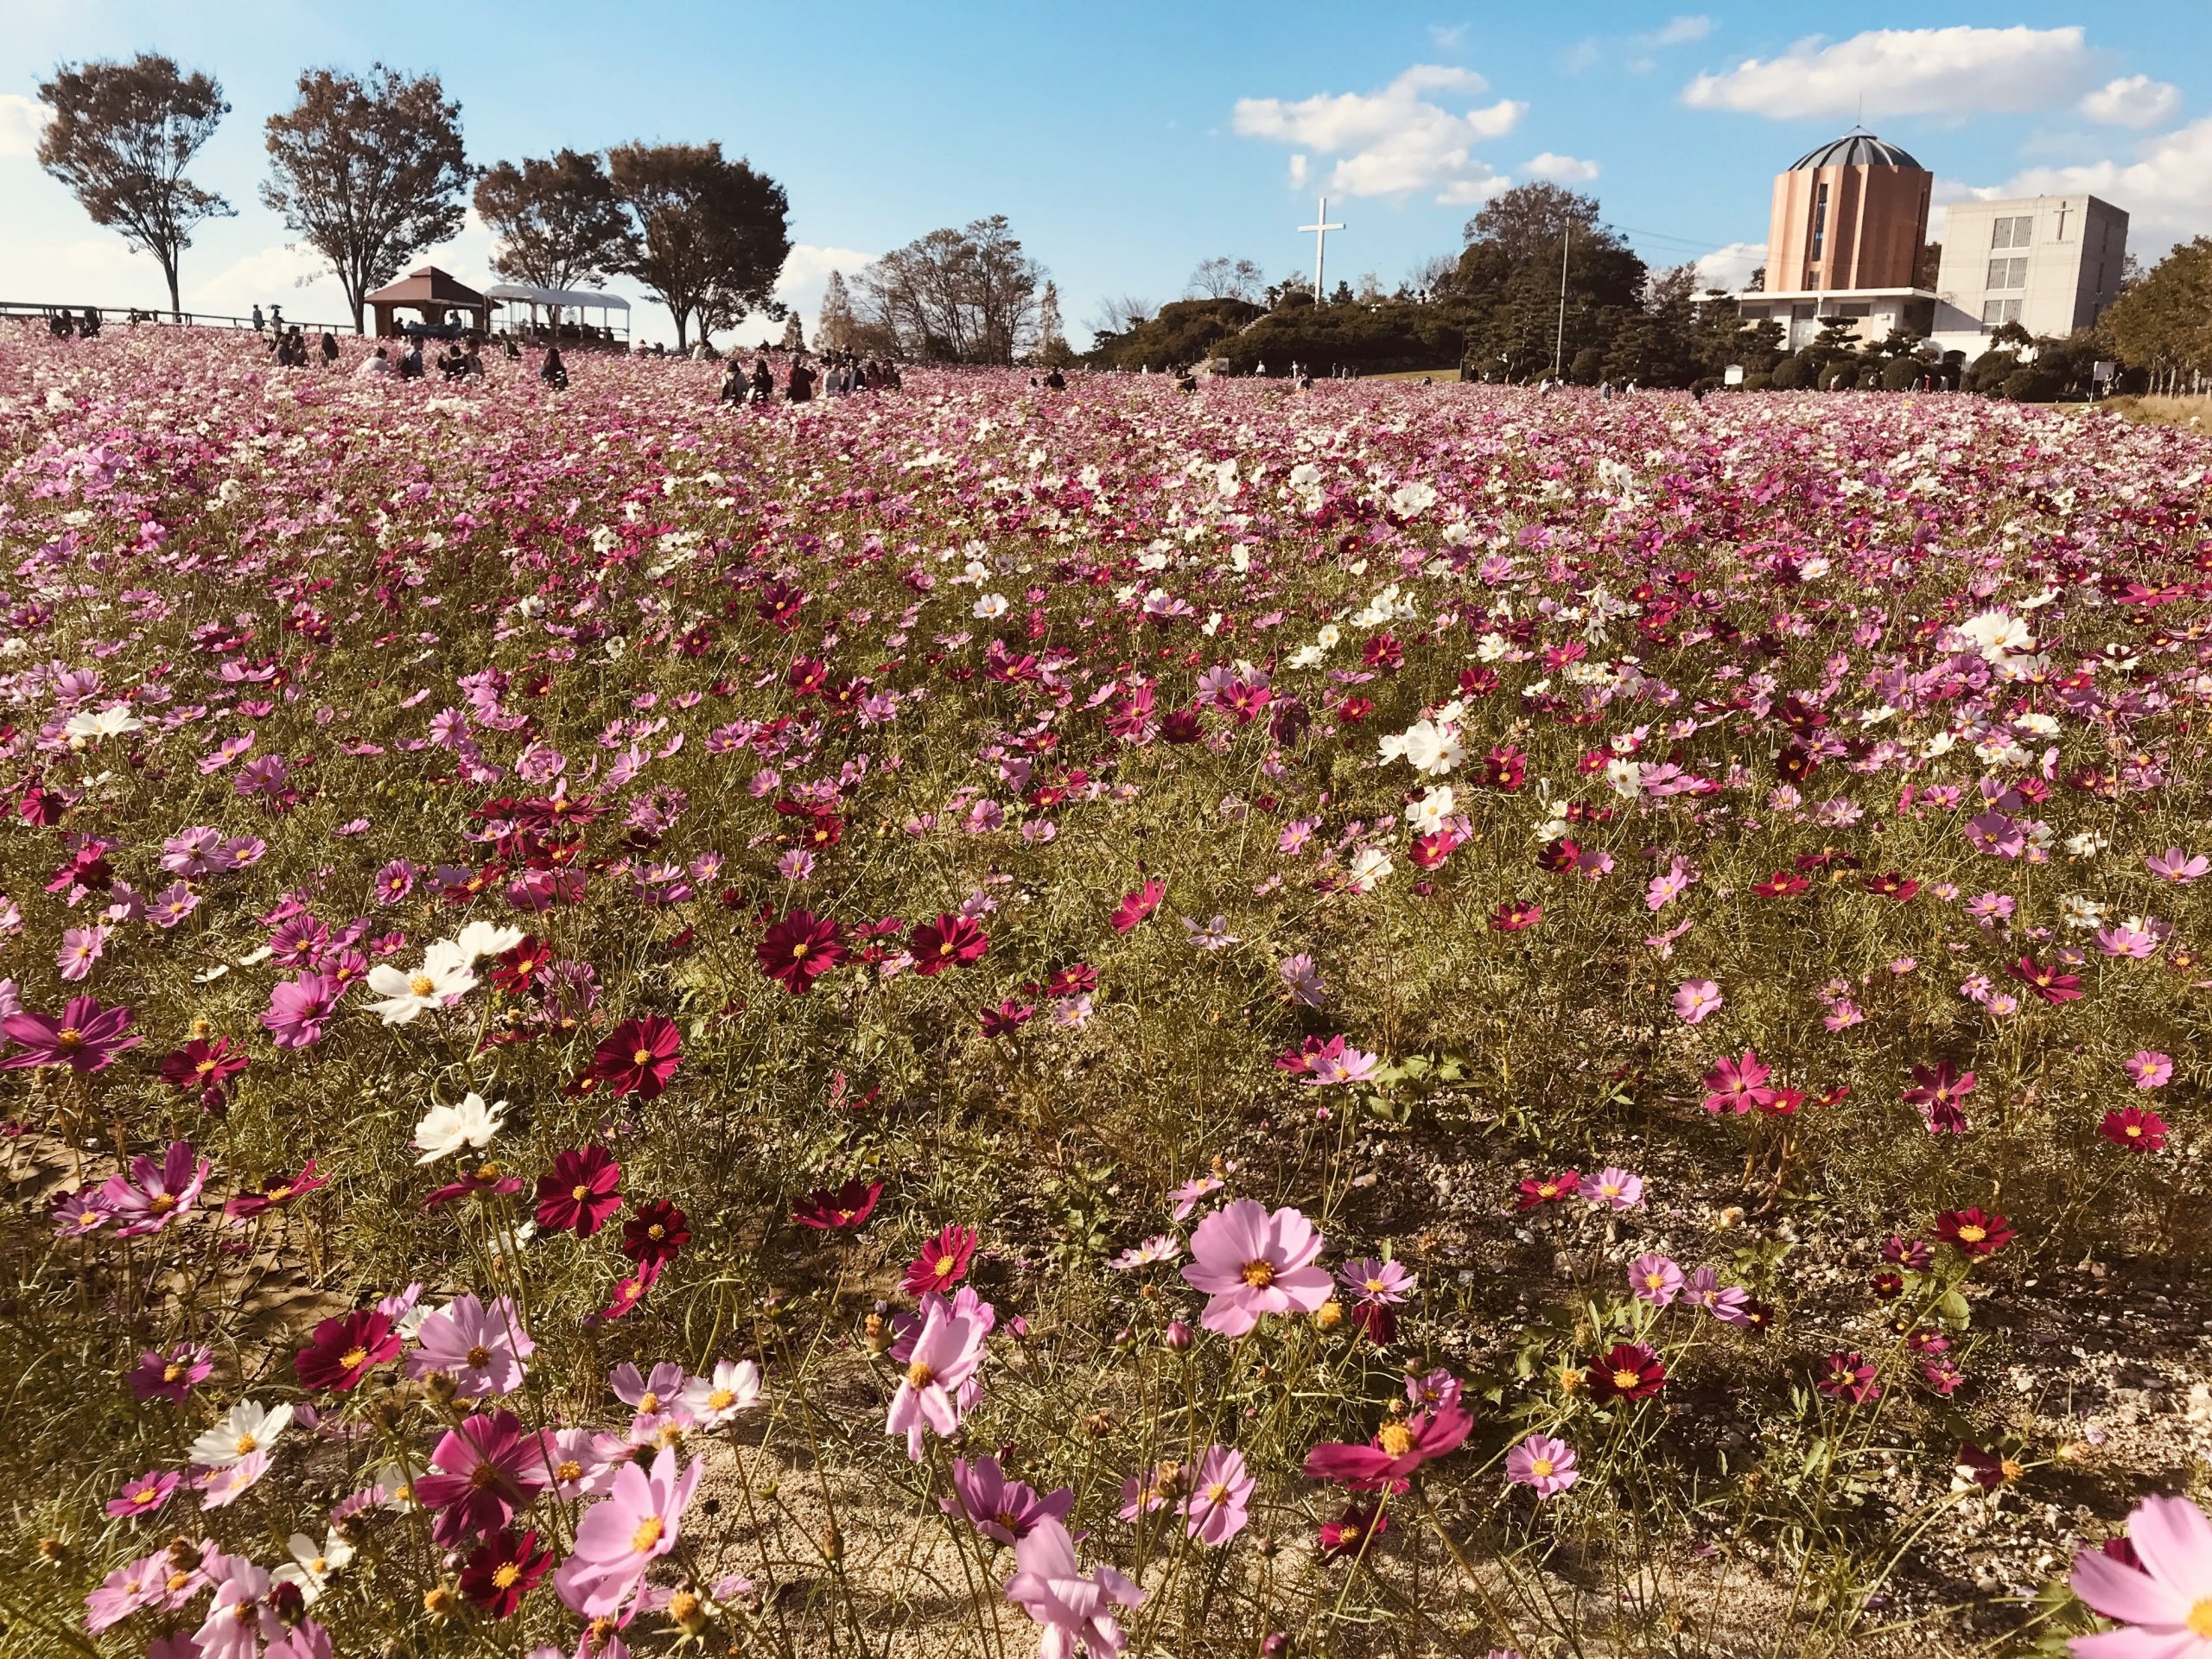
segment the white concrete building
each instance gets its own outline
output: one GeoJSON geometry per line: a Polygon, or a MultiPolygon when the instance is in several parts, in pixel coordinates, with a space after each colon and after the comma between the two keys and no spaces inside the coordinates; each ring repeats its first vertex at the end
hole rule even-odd
{"type": "Polygon", "coordinates": [[[2128,226],[2127,213],[2094,195],[2075,194],[1951,203],[1942,240],[1932,339],[1940,350],[1962,350],[1970,360],[1989,346],[1988,336],[2007,321],[2017,321],[2035,337],[2062,337],[2091,324],[2118,295],[2128,226]]]}

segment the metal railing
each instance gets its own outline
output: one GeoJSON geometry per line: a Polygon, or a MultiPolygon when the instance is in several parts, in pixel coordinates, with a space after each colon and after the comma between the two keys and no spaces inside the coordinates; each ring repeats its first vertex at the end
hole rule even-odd
{"type": "MultiPolygon", "coordinates": [[[[255,326],[252,317],[186,312],[175,316],[165,309],[0,301],[0,318],[33,318],[45,320],[64,314],[74,318],[90,311],[100,318],[103,326],[113,322],[127,325],[156,323],[252,330],[255,326]]],[[[316,321],[287,316],[281,320],[286,329],[297,326],[304,334],[317,334],[325,332],[348,335],[355,331],[351,321],[316,321]]]]}

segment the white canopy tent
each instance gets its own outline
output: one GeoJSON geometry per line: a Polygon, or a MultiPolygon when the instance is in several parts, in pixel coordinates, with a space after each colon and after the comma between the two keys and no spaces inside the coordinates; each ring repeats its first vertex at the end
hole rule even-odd
{"type": "MultiPolygon", "coordinates": [[[[594,290],[566,290],[517,283],[499,283],[484,289],[485,296],[500,308],[528,307],[531,327],[537,327],[541,308],[550,314],[548,321],[556,326],[563,311],[582,312],[595,309],[601,313],[601,325],[609,335],[628,336],[629,301],[620,296],[594,290]],[[619,325],[613,314],[621,313],[619,325]]],[[[513,327],[514,319],[512,315],[500,319],[507,327],[513,327]]]]}

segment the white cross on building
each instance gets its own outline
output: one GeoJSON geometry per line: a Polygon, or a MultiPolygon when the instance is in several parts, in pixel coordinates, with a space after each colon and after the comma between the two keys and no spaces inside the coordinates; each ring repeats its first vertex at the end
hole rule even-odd
{"type": "Polygon", "coordinates": [[[1327,222],[1325,196],[1320,199],[1316,224],[1298,227],[1300,233],[1313,233],[1316,235],[1316,260],[1314,283],[1314,298],[1318,302],[1326,298],[1323,284],[1325,234],[1330,231],[1345,228],[1344,224],[1327,222]]]}

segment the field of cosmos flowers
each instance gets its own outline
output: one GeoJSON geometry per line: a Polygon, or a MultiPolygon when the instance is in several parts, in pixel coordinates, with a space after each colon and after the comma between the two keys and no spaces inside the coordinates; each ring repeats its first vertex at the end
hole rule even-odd
{"type": "Polygon", "coordinates": [[[2071,1650],[2099,1659],[2212,1655],[2212,1527],[2200,1510],[2212,1416],[2204,1018],[2212,977],[2212,548],[2200,531],[2212,444],[2186,430],[1954,397],[1536,397],[1512,389],[1084,378],[1056,394],[1015,373],[909,373],[905,389],[800,407],[717,408],[711,365],[580,357],[561,393],[513,363],[455,387],[271,367],[250,337],[120,327],[92,342],[0,336],[0,1117],[5,1117],[0,1652],[226,1659],[376,1656],[1811,1656],[2071,1650]]]}

